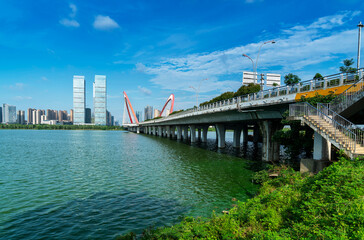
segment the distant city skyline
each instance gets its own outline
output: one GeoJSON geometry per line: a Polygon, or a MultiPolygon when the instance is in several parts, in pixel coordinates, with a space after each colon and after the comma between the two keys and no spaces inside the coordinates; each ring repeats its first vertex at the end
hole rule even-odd
{"type": "MultiPolygon", "coordinates": [[[[21,1],[0,1],[0,22],[3,26],[0,30],[0,103],[8,103],[23,111],[28,108],[43,109],[72,109],[72,75],[81,75],[90,80],[97,74],[107,75],[109,88],[107,98],[108,110],[115,115],[116,120],[121,121],[123,112],[122,92],[126,91],[135,110],[144,112],[146,102],[155,108],[161,109],[167,97],[172,93],[176,95],[175,110],[188,108],[195,105],[195,92],[190,86],[197,88],[201,79],[209,78],[200,85],[199,102],[208,100],[226,91],[236,90],[241,84],[242,71],[252,71],[252,65],[249,59],[241,57],[243,53],[255,59],[260,45],[265,41],[276,40],[276,44],[264,46],[259,56],[258,72],[278,73],[283,76],[291,72],[300,76],[302,80],[312,78],[316,72],[326,75],[337,73],[344,59],[353,58],[356,62],[357,46],[358,22],[364,20],[364,2],[357,0],[344,1],[340,0],[330,1],[267,1],[263,0],[235,1],[181,1],[175,2],[145,1],[110,1],[106,4],[98,1],[54,1],[44,2],[19,0],[21,1]]],[[[86,107],[93,109],[92,80],[86,83],[86,107]]]]}

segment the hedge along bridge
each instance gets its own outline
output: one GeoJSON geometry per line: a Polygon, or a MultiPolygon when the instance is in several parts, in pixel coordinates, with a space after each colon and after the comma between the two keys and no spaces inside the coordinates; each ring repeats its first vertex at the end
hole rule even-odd
{"type": "Polygon", "coordinates": [[[290,109],[290,116],[296,120],[300,120],[315,130],[314,159],[319,160],[331,160],[330,152],[331,144],[343,149],[350,156],[363,155],[361,138],[358,131],[352,134],[350,129],[357,127],[341,116],[340,112],[345,112],[352,114],[362,109],[358,103],[362,100],[363,84],[363,68],[354,73],[329,75],[325,77],[301,82],[297,84],[278,87],[217,102],[193,108],[161,118],[140,122],[135,122],[130,118],[131,124],[122,124],[127,129],[134,132],[155,135],[194,143],[198,141],[207,142],[208,126],[216,126],[218,148],[225,148],[225,130],[234,130],[233,147],[240,147],[240,139],[242,134],[244,143],[248,141],[248,127],[254,130],[253,136],[254,142],[262,140],[262,161],[279,161],[279,144],[273,141],[272,137],[275,132],[283,127],[281,121],[284,112],[290,109]],[[295,103],[303,97],[309,98],[317,94],[324,95],[334,94],[338,95],[330,105],[321,105],[317,108],[304,103],[290,106],[290,104],[295,103]],[[346,101],[340,99],[351,99],[346,101]],[[344,124],[343,128],[340,124],[344,124]]]}

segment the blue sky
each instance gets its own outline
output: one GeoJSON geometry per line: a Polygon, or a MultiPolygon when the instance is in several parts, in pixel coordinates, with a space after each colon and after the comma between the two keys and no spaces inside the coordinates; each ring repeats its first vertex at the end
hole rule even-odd
{"type": "Polygon", "coordinates": [[[170,94],[174,93],[176,97],[175,109],[192,107],[196,100],[194,90],[188,86],[197,87],[202,79],[209,78],[201,83],[199,102],[207,100],[223,92],[235,90],[241,85],[242,71],[252,71],[252,64],[248,59],[242,58],[240,54],[245,53],[255,58],[261,42],[274,39],[278,42],[273,45],[265,45],[262,49],[258,65],[258,72],[270,72],[284,75],[290,72],[298,75],[303,79],[310,79],[317,71],[324,75],[336,73],[343,59],[353,57],[356,61],[357,45],[357,23],[364,20],[364,1],[348,0],[324,1],[237,0],[203,1],[192,0],[180,1],[99,1],[95,0],[55,1],[24,1],[0,0],[0,102],[16,105],[18,109],[36,108],[45,109],[64,109],[69,111],[72,107],[72,75],[84,75],[86,79],[87,97],[87,106],[92,108],[92,84],[95,74],[107,75],[108,99],[108,108],[117,119],[121,119],[123,110],[122,92],[126,91],[135,110],[141,111],[147,104],[161,109],[170,94]]]}

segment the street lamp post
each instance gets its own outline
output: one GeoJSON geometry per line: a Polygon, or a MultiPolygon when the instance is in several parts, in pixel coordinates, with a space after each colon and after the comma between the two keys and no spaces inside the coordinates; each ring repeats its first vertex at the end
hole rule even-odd
{"type": "Polygon", "coordinates": [[[363,22],[359,22],[359,24],[357,25],[359,29],[358,36],[358,48],[357,63],[357,70],[359,70],[360,66],[360,56],[361,40],[361,28],[363,28],[364,26],[362,23],[363,22]]]}
{"type": "Polygon", "coordinates": [[[197,90],[195,87],[191,86],[188,87],[191,88],[195,90],[196,94],[196,106],[198,109],[198,96],[202,81],[204,81],[209,80],[207,78],[205,79],[200,80],[199,85],[197,90]]]}
{"type": "Polygon", "coordinates": [[[253,65],[253,70],[255,74],[254,79],[255,82],[257,79],[257,66],[260,53],[262,46],[266,44],[271,43],[273,44],[277,42],[273,40],[269,40],[271,41],[267,41],[261,44],[258,51],[257,57],[254,65],[254,60],[253,62],[252,58],[245,54],[242,54],[243,57],[247,57],[248,58],[252,61],[253,65]]]}

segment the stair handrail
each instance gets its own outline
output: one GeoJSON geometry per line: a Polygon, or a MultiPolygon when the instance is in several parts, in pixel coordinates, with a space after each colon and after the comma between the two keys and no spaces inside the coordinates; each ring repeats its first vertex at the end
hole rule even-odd
{"type": "MultiPolygon", "coordinates": [[[[344,135],[348,136],[347,140],[346,138],[342,139],[344,144],[347,145],[354,153],[356,150],[356,146],[357,138],[356,133],[355,133],[329,116],[330,115],[326,114],[318,109],[318,108],[313,106],[307,102],[302,103],[290,104],[290,116],[295,117],[300,117],[316,115],[320,117],[320,118],[333,125],[333,126],[335,130],[334,135],[337,136],[338,132],[336,131],[341,131],[344,135]],[[349,139],[353,140],[352,141],[348,141],[348,140],[349,139]],[[303,111],[303,116],[302,114],[303,111]]],[[[338,140],[334,138],[333,138],[336,142],[338,140]]],[[[341,146],[340,142],[339,143],[341,146]]]]}
{"type": "Polygon", "coordinates": [[[327,115],[332,116],[331,118],[342,125],[343,126],[356,134],[356,142],[362,146],[364,145],[364,133],[361,128],[347,119],[342,116],[331,109],[329,108],[329,104],[322,103],[318,103],[318,108],[320,108],[322,112],[326,112],[327,115]]]}
{"type": "Polygon", "coordinates": [[[364,81],[363,68],[361,68],[355,73],[351,73],[351,75],[347,74],[346,77],[351,76],[358,76],[359,78],[358,80],[343,92],[335,97],[329,104],[329,108],[333,110],[334,112],[339,113],[343,111],[348,107],[354,102],[353,100],[355,96],[360,95],[358,94],[364,92],[364,81]]]}

